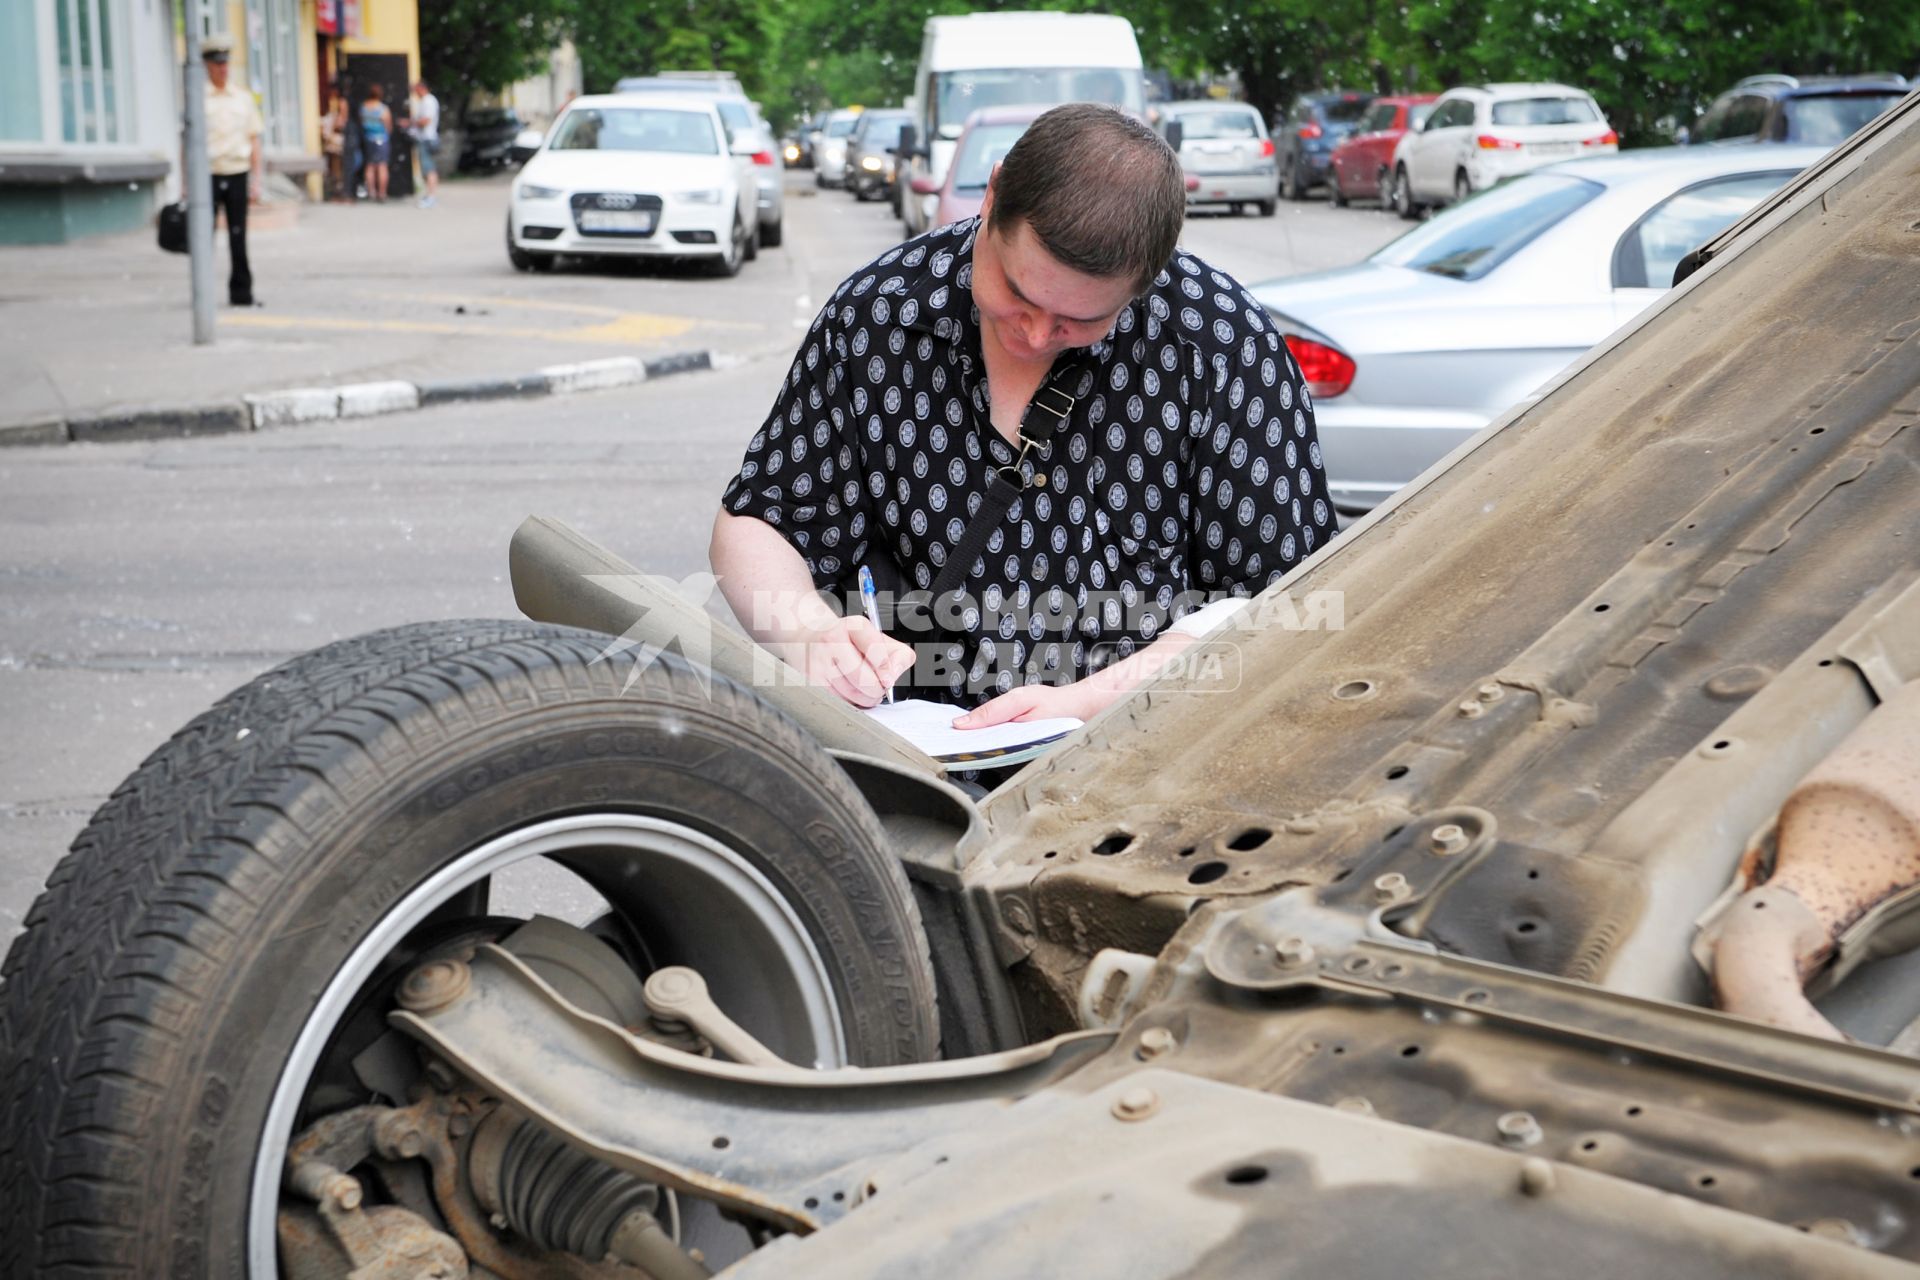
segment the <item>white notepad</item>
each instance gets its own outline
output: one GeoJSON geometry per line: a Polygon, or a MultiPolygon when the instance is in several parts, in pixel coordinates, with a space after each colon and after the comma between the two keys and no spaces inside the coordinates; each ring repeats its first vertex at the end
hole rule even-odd
{"type": "Polygon", "coordinates": [[[1016,764],[1038,755],[1053,743],[1084,724],[1078,718],[1062,717],[1006,723],[972,730],[953,729],[952,721],[966,712],[966,708],[922,699],[908,699],[869,708],[866,713],[882,726],[904,738],[951,771],[1016,764]]]}

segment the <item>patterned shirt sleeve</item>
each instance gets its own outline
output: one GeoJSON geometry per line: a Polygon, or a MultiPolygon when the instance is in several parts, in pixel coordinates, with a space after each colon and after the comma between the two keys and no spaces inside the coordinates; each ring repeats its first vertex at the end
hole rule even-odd
{"type": "Polygon", "coordinates": [[[1215,273],[1211,300],[1216,313],[1197,402],[1205,408],[1194,435],[1189,471],[1190,497],[1188,520],[1194,559],[1191,571],[1200,589],[1210,594],[1254,595],[1287,572],[1336,532],[1336,517],[1326,497],[1325,477],[1310,397],[1283,340],[1256,300],[1237,284],[1215,273]]]}
{"type": "Polygon", "coordinates": [[[832,302],[816,317],[764,424],[750,439],[741,467],[722,495],[722,507],[731,514],[758,518],[779,530],[806,562],[818,589],[844,588],[846,575],[866,558],[871,518],[861,479],[863,469],[847,389],[845,340],[833,318],[837,302],[832,302]]]}

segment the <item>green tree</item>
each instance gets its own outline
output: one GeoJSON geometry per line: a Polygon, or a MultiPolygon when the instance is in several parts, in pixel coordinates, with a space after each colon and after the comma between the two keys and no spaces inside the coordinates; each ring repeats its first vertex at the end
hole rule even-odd
{"type": "Polygon", "coordinates": [[[661,70],[727,70],[736,74],[749,94],[760,98],[783,87],[771,71],[783,24],[776,0],[597,0],[573,0],[569,26],[580,57],[586,92],[608,92],[621,77],[653,74],[661,70]]]}
{"type": "Polygon", "coordinates": [[[473,92],[498,90],[546,68],[552,51],[566,33],[572,0],[420,0],[418,12],[422,73],[454,120],[463,116],[473,92]]]}

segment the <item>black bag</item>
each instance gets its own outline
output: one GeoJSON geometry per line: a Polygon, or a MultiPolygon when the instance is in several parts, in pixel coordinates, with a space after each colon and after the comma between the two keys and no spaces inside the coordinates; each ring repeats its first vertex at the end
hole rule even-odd
{"type": "Polygon", "coordinates": [[[186,253],[189,249],[187,226],[188,222],[186,204],[182,201],[165,206],[160,210],[157,225],[157,239],[159,248],[170,253],[186,253]]]}

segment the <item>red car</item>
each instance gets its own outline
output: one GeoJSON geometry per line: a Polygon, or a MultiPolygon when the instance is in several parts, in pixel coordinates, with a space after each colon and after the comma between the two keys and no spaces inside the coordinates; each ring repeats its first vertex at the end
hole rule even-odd
{"type": "Polygon", "coordinates": [[[1373,198],[1386,201],[1390,183],[1390,171],[1396,143],[1409,130],[1423,123],[1438,95],[1377,97],[1364,118],[1336,148],[1331,158],[1330,188],[1334,205],[1345,206],[1350,199],[1373,198]]]}

